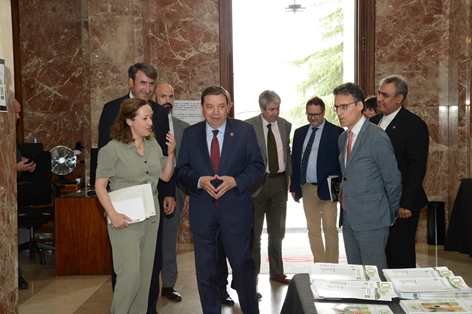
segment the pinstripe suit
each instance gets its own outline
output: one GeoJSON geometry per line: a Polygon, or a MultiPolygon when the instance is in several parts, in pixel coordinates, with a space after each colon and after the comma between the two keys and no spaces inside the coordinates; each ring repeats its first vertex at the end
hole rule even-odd
{"type": "Polygon", "coordinates": [[[398,170],[392,145],[387,135],[382,129],[366,120],[362,117],[363,124],[355,141],[346,165],[346,149],[348,137],[348,131],[343,132],[338,139],[339,151],[339,162],[341,167],[342,177],[340,184],[340,195],[343,195],[345,210],[342,211],[343,234],[348,262],[352,264],[363,264],[376,265],[380,271],[387,267],[385,248],[390,224],[395,222],[401,195],[401,176],[398,170]]]}

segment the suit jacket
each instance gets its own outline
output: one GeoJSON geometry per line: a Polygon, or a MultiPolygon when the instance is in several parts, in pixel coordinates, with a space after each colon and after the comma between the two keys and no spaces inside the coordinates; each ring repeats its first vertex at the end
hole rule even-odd
{"type": "MultiPolygon", "coordinates": [[[[247,232],[253,227],[253,206],[250,191],[250,187],[265,171],[264,165],[252,125],[239,120],[227,118],[225,131],[218,172],[219,176],[232,176],[238,185],[224,194],[218,201],[218,205],[225,227],[232,233],[240,233],[247,232]]],[[[178,159],[178,164],[176,169],[177,179],[188,189],[190,196],[190,225],[193,232],[197,234],[203,234],[207,231],[214,206],[214,200],[205,190],[197,188],[200,177],[215,175],[210,156],[206,138],[206,120],[185,128],[178,159]]]]}
{"type": "MultiPolygon", "coordinates": [[[[184,130],[190,125],[190,124],[182,120],[176,118],[172,116],[172,119],[174,131],[174,136],[176,141],[175,156],[178,157],[178,153],[179,153],[184,130]]],[[[185,188],[181,183],[177,182],[176,181],[177,187],[176,193],[180,193],[182,197],[178,198],[176,194],[176,203],[180,203],[180,199],[184,199],[186,193],[186,189],[185,188]]],[[[178,204],[176,205],[179,206],[183,206],[183,204],[178,204]]],[[[176,173],[174,171],[174,178],[176,177],[176,173]]]]}
{"type": "MultiPolygon", "coordinates": [[[[330,196],[327,178],[331,175],[337,175],[341,177],[340,165],[338,160],[339,156],[338,137],[345,129],[326,121],[325,122],[318,149],[316,170],[317,172],[317,181],[318,187],[317,191],[318,197],[322,200],[330,200],[330,196]]],[[[311,124],[308,124],[295,130],[292,148],[292,178],[290,187],[290,191],[295,193],[295,200],[298,202],[302,196],[301,184],[300,183],[301,161],[303,153],[303,145],[311,124]]]]}
{"type": "Polygon", "coordinates": [[[371,230],[390,226],[391,223],[395,222],[401,196],[401,175],[398,169],[391,143],[386,133],[379,127],[365,120],[353,146],[347,165],[345,165],[346,147],[348,132],[347,130],[341,134],[338,141],[340,153],[339,159],[342,175],[340,182],[340,192],[343,196],[346,210],[342,211],[342,215],[347,215],[351,226],[354,231],[360,231],[371,230]]]}
{"type": "MultiPolygon", "coordinates": [[[[427,125],[421,118],[402,107],[395,117],[388,126],[385,131],[391,140],[394,150],[399,170],[402,176],[402,197],[400,203],[400,207],[414,211],[419,211],[427,205],[428,201],[425,191],[422,185],[426,170],[429,145],[429,137],[427,125]]],[[[378,124],[383,114],[378,114],[370,119],[371,123],[378,124]]]]}
{"type": "MultiPolygon", "coordinates": [[[[290,147],[290,143],[291,123],[284,119],[278,116],[277,122],[280,133],[282,143],[283,147],[283,152],[286,170],[286,182],[288,182],[288,177],[292,175],[292,163],[290,147]]],[[[259,115],[245,121],[252,124],[256,134],[258,144],[261,152],[265,167],[266,170],[268,160],[266,138],[264,134],[262,119],[262,115],[259,115]]],[[[265,179],[265,170],[264,173],[255,184],[251,188],[253,198],[256,197],[260,191],[265,179]]]]}
{"type": "MultiPolygon", "coordinates": [[[[104,105],[99,121],[98,148],[102,148],[104,146],[111,140],[110,135],[111,129],[118,115],[122,102],[130,98],[128,93],[127,95],[109,102],[104,105]]],[[[153,110],[153,126],[156,139],[160,146],[164,155],[167,156],[166,134],[169,130],[169,124],[167,114],[167,109],[150,100],[149,101],[153,110]]],[[[159,181],[159,197],[162,198],[168,196],[175,197],[175,180],[171,180],[168,182],[159,181]]]]}

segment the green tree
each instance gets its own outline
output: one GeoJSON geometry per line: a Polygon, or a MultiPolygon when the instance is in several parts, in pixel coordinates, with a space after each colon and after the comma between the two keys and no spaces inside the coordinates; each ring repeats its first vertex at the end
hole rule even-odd
{"type": "Polygon", "coordinates": [[[343,15],[342,0],[325,0],[313,5],[326,14],[319,19],[315,25],[315,31],[321,31],[322,35],[322,40],[319,45],[320,49],[302,59],[289,62],[294,66],[306,70],[308,74],[307,78],[301,82],[298,86],[297,92],[302,96],[302,102],[295,107],[288,110],[287,115],[291,120],[295,128],[307,123],[305,112],[306,101],[315,95],[323,99],[326,105],[325,119],[333,123],[339,125],[336,113],[331,108],[334,102],[334,98],[332,92],[335,87],[343,82],[343,15]]]}

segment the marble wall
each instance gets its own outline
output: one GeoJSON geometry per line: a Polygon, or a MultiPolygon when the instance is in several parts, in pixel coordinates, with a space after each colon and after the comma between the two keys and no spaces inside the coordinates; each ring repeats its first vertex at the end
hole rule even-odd
{"type": "MultiPolygon", "coordinates": [[[[98,120],[104,103],[128,93],[127,68],[135,62],[145,61],[155,65],[160,76],[175,85],[176,99],[198,99],[202,88],[220,82],[219,45],[219,0],[172,1],[168,0],[62,0],[32,1],[20,0],[20,28],[25,140],[35,137],[48,149],[59,144],[71,147],[79,140],[84,144],[87,159],[90,147],[96,146],[98,120]]],[[[408,108],[423,118],[429,126],[431,144],[425,185],[430,201],[445,201],[448,217],[462,177],[470,177],[471,172],[469,99],[470,95],[470,53],[471,3],[467,0],[396,1],[378,0],[376,4],[376,80],[393,73],[404,75],[409,82],[408,108]]],[[[422,215],[417,241],[426,242],[426,216],[422,215]]],[[[191,240],[186,218],[182,241],[191,240]]]]}
{"type": "Polygon", "coordinates": [[[0,144],[0,257],[0,313],[18,313],[18,307],[17,252],[17,221],[16,198],[16,173],[15,169],[16,161],[16,136],[15,131],[16,125],[15,112],[13,104],[14,95],[13,54],[11,5],[10,0],[0,0],[0,29],[2,29],[2,36],[0,36],[0,54],[5,60],[5,87],[7,106],[7,112],[0,112],[0,129],[2,134],[0,144]]]}

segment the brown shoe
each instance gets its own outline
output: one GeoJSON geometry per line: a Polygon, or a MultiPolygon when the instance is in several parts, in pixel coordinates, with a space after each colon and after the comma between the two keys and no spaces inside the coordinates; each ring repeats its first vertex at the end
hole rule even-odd
{"type": "Polygon", "coordinates": [[[290,279],[286,279],[287,276],[283,274],[271,274],[270,276],[270,280],[272,281],[276,281],[283,284],[289,284],[291,280],[290,279]]]}

